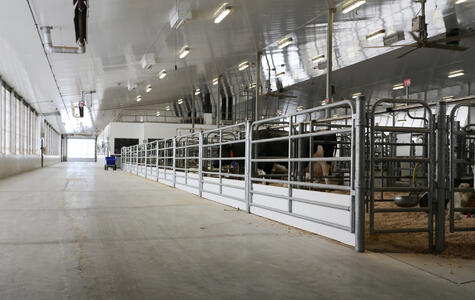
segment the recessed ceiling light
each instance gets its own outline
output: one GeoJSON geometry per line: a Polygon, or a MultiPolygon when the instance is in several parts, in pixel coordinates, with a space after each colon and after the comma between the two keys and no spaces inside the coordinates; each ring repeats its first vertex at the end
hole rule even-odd
{"type": "Polygon", "coordinates": [[[178,99],[177,103],[180,105],[183,104],[184,100],[182,99],[178,99]]]}
{"type": "Polygon", "coordinates": [[[457,71],[453,71],[449,73],[448,78],[453,78],[465,75],[464,72],[464,70],[455,70],[457,71]]]}
{"type": "Polygon", "coordinates": [[[216,11],[215,16],[214,23],[217,24],[218,24],[225,18],[230,14],[232,7],[227,3],[225,3],[220,6],[220,8],[216,11]]]}
{"type": "Polygon", "coordinates": [[[201,91],[198,87],[195,91],[195,95],[199,95],[201,92],[201,91]]]}
{"type": "Polygon", "coordinates": [[[171,108],[168,104],[168,106],[166,106],[166,110],[169,111],[171,110],[171,108]]]}
{"type": "Polygon", "coordinates": [[[165,69],[164,69],[160,71],[159,74],[159,79],[162,79],[166,77],[167,75],[167,73],[165,69]]]}
{"type": "Polygon", "coordinates": [[[325,55],[324,54],[320,54],[320,55],[315,56],[312,58],[312,62],[314,62],[314,63],[321,59],[325,58],[325,55]]]}
{"type": "Polygon", "coordinates": [[[249,62],[247,61],[245,61],[241,63],[238,66],[238,70],[241,71],[242,71],[248,68],[249,66],[249,62]]]}
{"type": "Polygon", "coordinates": [[[191,51],[190,47],[188,46],[184,46],[179,52],[179,58],[182,59],[186,57],[191,51]]]}
{"type": "Polygon", "coordinates": [[[140,95],[139,94],[136,98],[136,101],[139,102],[142,100],[142,96],[140,95]]]}
{"type": "Polygon", "coordinates": [[[287,37],[282,39],[278,42],[278,48],[281,49],[282,49],[288,46],[293,43],[293,38],[291,37],[287,37]]]}
{"type": "Polygon", "coordinates": [[[363,95],[361,92],[356,92],[358,93],[353,93],[352,96],[353,100],[354,99],[363,95]]]}
{"type": "Polygon", "coordinates": [[[367,2],[366,0],[349,0],[345,2],[344,2],[341,7],[343,15],[359,7],[367,2]]]}
{"type": "Polygon", "coordinates": [[[213,78],[212,84],[214,85],[218,85],[219,81],[219,78],[215,78],[214,80],[213,78]]]}
{"type": "Polygon", "coordinates": [[[284,74],[285,76],[285,71],[283,71],[278,73],[274,76],[277,78],[279,78],[283,76],[284,74]]]}
{"type": "Polygon", "coordinates": [[[391,89],[396,90],[404,89],[404,83],[401,83],[393,85],[393,88],[391,89]]]}
{"type": "Polygon", "coordinates": [[[375,31],[367,35],[366,34],[366,39],[369,40],[373,40],[378,38],[382,36],[384,36],[385,32],[386,32],[385,29],[381,29],[376,31],[375,31]]]}

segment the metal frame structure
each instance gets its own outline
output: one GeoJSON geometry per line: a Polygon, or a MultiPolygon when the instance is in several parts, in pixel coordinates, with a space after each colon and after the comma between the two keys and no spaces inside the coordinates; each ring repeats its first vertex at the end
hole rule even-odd
{"type": "Polygon", "coordinates": [[[475,165],[475,155],[474,151],[475,139],[475,132],[472,132],[471,128],[475,127],[475,124],[468,124],[462,128],[460,127],[460,123],[456,121],[456,115],[461,107],[475,107],[475,103],[472,101],[468,103],[461,103],[454,106],[451,111],[448,120],[450,129],[449,152],[449,177],[448,192],[450,204],[450,231],[451,233],[463,231],[475,231],[475,226],[469,227],[465,227],[457,226],[455,220],[455,212],[475,214],[475,208],[469,208],[455,207],[455,193],[460,192],[462,193],[475,191],[473,174],[471,177],[462,179],[467,179],[472,183],[472,188],[466,189],[460,188],[456,186],[456,178],[460,178],[460,174],[467,175],[474,172],[469,167],[475,165]]]}
{"type": "Polygon", "coordinates": [[[375,102],[371,108],[369,117],[370,127],[370,143],[369,147],[370,169],[369,200],[370,234],[386,233],[428,232],[428,247],[432,250],[434,246],[433,235],[434,237],[433,218],[433,204],[435,203],[436,195],[434,180],[436,172],[436,152],[435,154],[436,145],[435,124],[431,109],[427,103],[422,100],[406,99],[382,99],[375,102]],[[415,105],[421,105],[426,111],[427,120],[419,127],[410,127],[380,126],[375,124],[375,120],[376,108],[384,103],[392,106],[387,108],[387,113],[392,113],[392,109],[396,104],[415,105]],[[427,228],[397,228],[375,229],[375,213],[419,213],[424,212],[428,214],[427,228]],[[384,169],[390,169],[391,164],[407,164],[411,165],[418,164],[423,164],[426,171],[426,176],[423,186],[400,186],[395,183],[393,174],[384,175],[384,169]],[[388,202],[394,200],[385,198],[385,192],[398,193],[427,193],[428,202],[427,207],[411,208],[400,207],[396,208],[375,208],[375,202],[388,202]],[[417,144],[411,143],[398,143],[396,134],[408,134],[417,133],[424,137],[424,143],[417,144]],[[397,147],[409,147],[423,147],[424,150],[420,156],[411,155],[407,156],[397,156],[397,147]],[[395,134],[387,142],[381,140],[377,141],[380,136],[395,134]],[[382,151],[378,153],[376,146],[380,146],[389,147],[390,151],[382,151]],[[375,187],[376,180],[380,180],[381,186],[375,187]],[[380,199],[375,199],[375,193],[380,193],[380,199]],[[375,169],[378,165],[379,169],[375,169]]]}

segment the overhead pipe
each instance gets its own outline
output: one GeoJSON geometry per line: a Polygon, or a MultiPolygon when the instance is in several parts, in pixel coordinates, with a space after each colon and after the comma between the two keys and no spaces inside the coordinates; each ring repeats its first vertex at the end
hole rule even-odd
{"type": "Polygon", "coordinates": [[[81,44],[82,43],[78,43],[78,47],[56,46],[53,45],[51,34],[51,30],[54,28],[50,26],[44,26],[40,28],[42,32],[43,36],[45,50],[49,53],[53,53],[74,54],[83,54],[86,52],[86,48],[85,43],[81,44]]]}

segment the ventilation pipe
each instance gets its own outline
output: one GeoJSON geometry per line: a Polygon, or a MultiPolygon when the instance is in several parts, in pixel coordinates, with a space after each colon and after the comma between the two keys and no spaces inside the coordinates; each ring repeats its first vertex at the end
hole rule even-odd
{"type": "Polygon", "coordinates": [[[52,27],[50,26],[45,26],[40,28],[42,32],[44,41],[44,45],[45,49],[48,53],[54,53],[75,54],[82,54],[86,52],[86,48],[85,43],[78,43],[78,47],[57,46],[53,46],[51,34],[52,27]]]}

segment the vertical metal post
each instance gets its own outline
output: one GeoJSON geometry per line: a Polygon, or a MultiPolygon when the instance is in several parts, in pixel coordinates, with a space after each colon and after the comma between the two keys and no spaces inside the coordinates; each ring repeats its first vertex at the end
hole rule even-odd
{"type": "MultiPolygon", "coordinates": [[[[326,88],[326,97],[331,104],[332,102],[332,56],[333,46],[332,42],[333,38],[333,31],[334,15],[337,9],[333,8],[330,8],[328,17],[327,40],[327,65],[326,88]]],[[[326,118],[331,118],[331,113],[330,108],[325,111],[326,118]]]]}
{"type": "Polygon", "coordinates": [[[195,126],[195,109],[196,111],[195,104],[195,96],[192,96],[192,117],[191,115],[192,121],[192,130],[193,128],[192,132],[194,132],[195,126]]]}
{"type": "Polygon", "coordinates": [[[203,187],[203,171],[202,173],[203,167],[203,131],[200,131],[199,134],[199,158],[198,169],[199,185],[198,190],[199,188],[199,196],[202,197],[203,187]]]}
{"type": "Polygon", "coordinates": [[[221,76],[219,76],[218,79],[218,86],[217,84],[218,89],[218,93],[216,109],[216,123],[218,129],[220,125],[221,111],[221,100],[222,102],[220,89],[221,83],[221,76]]]}
{"type": "Polygon", "coordinates": [[[252,200],[251,189],[252,185],[251,178],[251,135],[252,134],[251,127],[251,123],[248,121],[246,121],[246,125],[245,142],[245,173],[244,171],[245,177],[245,194],[246,210],[249,214],[251,211],[250,212],[251,198],[252,200]]]}
{"type": "Polygon", "coordinates": [[[145,149],[145,164],[144,162],[145,170],[145,178],[147,178],[148,168],[148,144],[146,144],[144,145],[145,149]]]}
{"type": "Polygon", "coordinates": [[[173,186],[175,189],[176,185],[176,138],[177,137],[173,138],[173,163],[172,161],[173,169],[173,186]]]}
{"type": "Polygon", "coordinates": [[[139,173],[139,145],[137,145],[136,148],[136,175],[140,174],[139,173]]]}
{"type": "Polygon", "coordinates": [[[255,108],[255,112],[254,117],[255,115],[255,121],[260,120],[259,113],[260,115],[261,109],[261,96],[260,98],[261,90],[261,64],[262,54],[259,50],[259,52],[257,52],[256,66],[256,95],[255,108]]]}
{"type": "MultiPolygon", "coordinates": [[[[298,181],[305,181],[305,166],[304,162],[298,162],[298,181]]],[[[299,138],[298,141],[298,158],[300,159],[304,158],[305,149],[304,148],[304,138],[299,138]]],[[[300,135],[304,133],[305,127],[305,123],[301,121],[298,125],[299,130],[298,134],[300,135]]],[[[310,157],[312,157],[314,153],[310,153],[310,157]]],[[[312,140],[311,138],[308,140],[312,140]]],[[[311,162],[308,164],[312,164],[311,162]]]]}
{"type": "Polygon", "coordinates": [[[159,169],[159,143],[161,142],[157,141],[156,142],[156,164],[155,162],[156,168],[156,174],[157,178],[156,180],[158,183],[159,179],[159,174],[160,176],[159,169]]]}
{"type": "Polygon", "coordinates": [[[354,158],[355,162],[355,177],[354,181],[355,197],[355,204],[354,208],[355,220],[355,250],[358,252],[365,252],[365,212],[364,208],[365,202],[365,146],[365,128],[366,124],[365,103],[365,96],[361,96],[356,99],[356,116],[355,125],[356,129],[354,158]]]}
{"type": "Polygon", "coordinates": [[[437,199],[436,214],[436,252],[441,253],[445,248],[445,210],[446,190],[447,182],[446,184],[447,166],[447,125],[446,106],[446,102],[440,101],[437,104],[437,127],[436,136],[437,134],[436,143],[436,153],[437,157],[436,164],[436,178],[437,194],[436,201],[437,199]]]}

